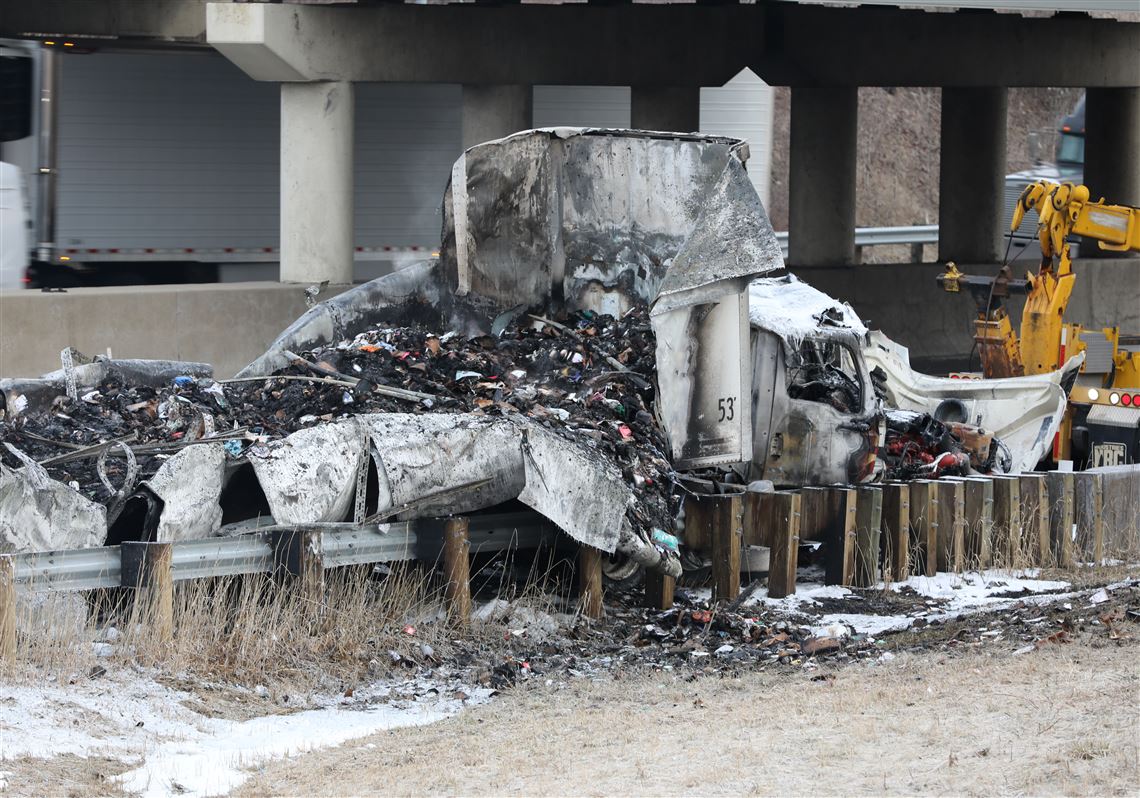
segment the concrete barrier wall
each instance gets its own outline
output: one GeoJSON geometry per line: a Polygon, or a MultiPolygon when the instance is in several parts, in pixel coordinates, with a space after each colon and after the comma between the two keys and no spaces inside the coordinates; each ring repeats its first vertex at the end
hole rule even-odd
{"type": "MultiPolygon", "coordinates": [[[[919,369],[935,373],[964,368],[973,343],[974,302],[968,293],[948,294],[936,282],[936,276],[945,270],[940,264],[871,264],[852,267],[807,267],[795,269],[797,276],[832,296],[849,301],[868,326],[881,329],[894,340],[909,347],[913,364],[919,369]]],[[[1124,333],[1140,333],[1140,258],[1104,260],[1079,260],[1073,265],[1077,280],[1065,320],[1093,328],[1119,326],[1124,333]]],[[[1024,256],[1012,265],[1015,277],[1037,269],[1037,262],[1024,256]]],[[[996,275],[996,265],[959,265],[966,274],[996,275]]],[[[1015,323],[1019,323],[1024,297],[1013,297],[1008,304],[1015,323]]]]}
{"type": "MultiPolygon", "coordinates": [[[[181,359],[214,363],[217,377],[229,377],[263,352],[280,331],[306,310],[304,286],[259,282],[201,285],[147,286],[70,289],[64,293],[25,292],[0,294],[0,377],[32,377],[60,367],[59,351],[71,345],[90,356],[105,353],[109,346],[116,357],[181,359]]],[[[321,297],[331,296],[336,290],[329,288],[321,297]]]]}
{"type": "MultiPolygon", "coordinates": [[[[260,282],[201,285],[71,289],[65,293],[19,292],[0,294],[0,377],[33,377],[59,367],[59,351],[70,345],[91,356],[111,348],[116,356],[189,359],[214,363],[219,376],[229,376],[263,352],[276,335],[305,310],[303,286],[260,282]]],[[[916,368],[936,372],[964,367],[972,345],[974,305],[968,294],[945,294],[934,280],[944,267],[936,264],[884,264],[849,267],[796,269],[797,276],[837,298],[849,301],[861,316],[910,349],[916,368]]],[[[1077,281],[1067,319],[1093,327],[1119,325],[1124,332],[1140,333],[1140,259],[1077,261],[1077,281]]],[[[994,274],[996,266],[962,267],[967,273],[994,274]]],[[[1020,317],[1021,297],[1010,302],[1015,319],[1020,317]]],[[[1036,266],[1024,258],[1016,264],[1024,271],[1036,266]]]]}

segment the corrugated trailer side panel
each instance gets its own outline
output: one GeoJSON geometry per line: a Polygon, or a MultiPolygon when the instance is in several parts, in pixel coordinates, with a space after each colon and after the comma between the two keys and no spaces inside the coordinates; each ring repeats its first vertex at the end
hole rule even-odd
{"type": "MultiPolygon", "coordinates": [[[[65,56],[60,97],[58,243],[63,249],[256,249],[279,246],[279,92],[277,84],[255,82],[219,55],[204,53],[99,53],[65,56]]],[[[437,246],[441,227],[440,203],[453,161],[460,154],[461,90],[457,85],[357,84],[356,91],[356,245],[366,247],[437,246]]],[[[707,132],[748,137],[753,144],[749,170],[760,189],[766,188],[770,127],[770,91],[747,72],[725,87],[702,90],[701,127],[707,132]]],[[[571,125],[625,128],[629,123],[629,89],[625,87],[536,86],[534,97],[534,126],[571,125]]]]}
{"type": "Polygon", "coordinates": [[[278,235],[278,87],[252,81],[219,54],[94,54],[63,57],[59,118],[59,155],[58,244],[64,248],[211,248],[276,246],[278,235]]]}

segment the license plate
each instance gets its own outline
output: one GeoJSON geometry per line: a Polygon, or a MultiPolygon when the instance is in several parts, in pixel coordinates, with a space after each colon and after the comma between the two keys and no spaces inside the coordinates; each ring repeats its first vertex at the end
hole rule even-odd
{"type": "Polygon", "coordinates": [[[1094,444],[1093,449],[1092,463],[1093,467],[1124,465],[1126,461],[1127,450],[1125,444],[1115,443],[1094,444]]]}

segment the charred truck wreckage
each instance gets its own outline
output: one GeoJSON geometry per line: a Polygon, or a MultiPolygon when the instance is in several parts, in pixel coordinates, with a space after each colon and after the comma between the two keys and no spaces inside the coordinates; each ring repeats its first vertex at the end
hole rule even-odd
{"type": "Polygon", "coordinates": [[[680,575],[684,497],[695,491],[754,490],[995,471],[1031,470],[1046,453],[1065,411],[1066,389],[1081,364],[1076,357],[1052,375],[966,382],[913,373],[905,348],[866,328],[851,308],[780,272],[781,249],[745,168],[747,143],[729,138],[614,130],[552,129],[526,132],[471,148],[455,163],[443,202],[443,241],[439,257],[366,283],[312,307],[234,379],[215,380],[208,364],[110,360],[78,363],[78,353],[64,352],[65,368],[38,379],[0,380],[4,405],[0,434],[0,553],[237,535],[268,526],[365,526],[382,531],[391,520],[473,513],[517,501],[542,515],[575,541],[674,576],[680,575]]]}

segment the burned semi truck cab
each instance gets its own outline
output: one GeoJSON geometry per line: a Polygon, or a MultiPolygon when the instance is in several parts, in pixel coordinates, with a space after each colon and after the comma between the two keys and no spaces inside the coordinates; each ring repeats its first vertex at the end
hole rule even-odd
{"type": "Polygon", "coordinates": [[[776,334],[755,328],[752,332],[754,434],[750,478],[770,480],[777,486],[792,486],[857,483],[875,479],[879,470],[875,452],[884,433],[883,415],[874,394],[866,366],[859,352],[848,343],[824,336],[803,339],[792,349],[776,334]]]}
{"type": "Polygon", "coordinates": [[[751,335],[753,447],[748,477],[772,481],[778,487],[862,482],[875,479],[882,470],[875,453],[885,433],[884,416],[863,353],[866,330],[850,308],[790,276],[755,280],[749,289],[751,335]]]}

